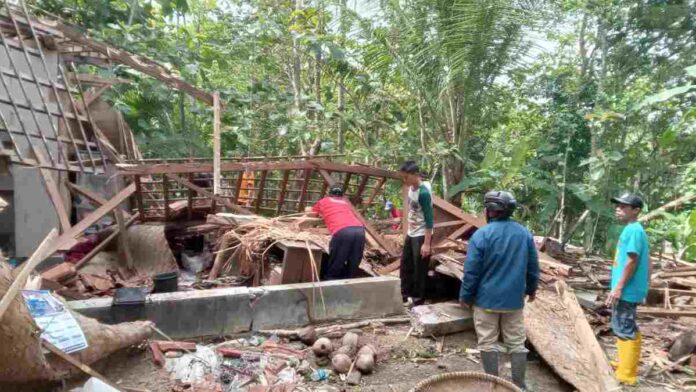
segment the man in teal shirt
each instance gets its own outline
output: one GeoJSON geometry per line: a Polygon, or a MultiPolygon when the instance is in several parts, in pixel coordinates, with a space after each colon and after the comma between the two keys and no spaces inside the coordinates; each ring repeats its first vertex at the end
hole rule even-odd
{"type": "Polygon", "coordinates": [[[643,302],[647,296],[651,271],[651,266],[649,262],[649,245],[646,233],[637,219],[643,207],[643,203],[640,197],[631,193],[626,193],[621,196],[610,199],[615,205],[615,217],[622,223],[626,224],[620,236],[615,254],[612,268],[611,291],[607,299],[607,304],[612,306],[612,329],[617,338],[618,358],[615,375],[618,381],[624,384],[633,385],[637,384],[637,377],[641,346],[641,338],[636,321],[636,313],[637,305],[643,302]]]}

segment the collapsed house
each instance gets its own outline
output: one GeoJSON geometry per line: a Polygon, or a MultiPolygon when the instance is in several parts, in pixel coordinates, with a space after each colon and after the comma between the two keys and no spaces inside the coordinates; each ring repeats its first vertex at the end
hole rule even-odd
{"type": "MultiPolygon", "coordinates": [[[[50,290],[70,301],[66,306],[74,312],[110,324],[151,320],[165,336],[184,339],[254,332],[298,338],[300,334],[277,329],[350,319],[395,317],[404,322],[398,278],[401,235],[397,222],[380,217],[386,188],[401,189],[401,176],[395,171],[331,160],[329,156],[219,158],[219,145],[214,159],[143,159],[124,118],[99,97],[109,87],[126,80],[107,80],[78,72],[75,64],[125,64],[213,106],[219,120],[219,97],[186,84],[152,60],[105,45],[64,24],[36,20],[25,11],[5,5],[0,12],[0,41],[7,56],[0,56],[0,200],[0,247],[15,259],[40,259],[40,277],[34,288],[50,290]],[[365,278],[338,282],[319,282],[322,256],[328,251],[329,234],[319,220],[297,220],[304,210],[322,197],[333,183],[341,183],[358,216],[366,226],[368,245],[360,267],[365,278]],[[50,238],[51,228],[59,228],[60,236],[50,238]]],[[[610,366],[573,291],[565,286],[590,275],[565,252],[551,252],[557,259],[541,252],[543,290],[538,301],[525,309],[530,341],[561,377],[580,390],[605,391],[614,387],[610,366]]],[[[468,238],[486,222],[435,196],[433,245],[434,277],[438,286],[456,287],[463,276],[468,238]]],[[[6,371],[38,360],[41,366],[23,379],[58,378],[69,373],[45,364],[38,346],[33,346],[32,357],[23,362],[4,361],[6,371]]],[[[117,324],[123,327],[129,344],[148,335],[143,324],[117,324]]],[[[471,329],[471,314],[462,314],[453,329],[441,329],[439,334],[471,329]]],[[[122,346],[105,344],[110,349],[81,355],[82,363],[90,363],[122,346]]],[[[300,353],[274,342],[263,349],[304,358],[300,353]]],[[[440,329],[443,313],[450,319],[452,310],[441,311],[424,308],[440,329]]],[[[13,301],[10,313],[24,320],[29,317],[20,300],[13,301]]],[[[85,330],[100,330],[96,324],[81,319],[85,330]]],[[[29,340],[33,329],[23,328],[20,333],[29,340]]],[[[443,298],[456,298],[456,294],[443,290],[443,298]]],[[[154,353],[167,344],[150,345],[154,353]]],[[[3,285],[10,287],[6,270],[3,285]]],[[[327,328],[325,334],[335,334],[336,329],[327,328]]],[[[416,309],[414,324],[420,327],[416,309]]]]}

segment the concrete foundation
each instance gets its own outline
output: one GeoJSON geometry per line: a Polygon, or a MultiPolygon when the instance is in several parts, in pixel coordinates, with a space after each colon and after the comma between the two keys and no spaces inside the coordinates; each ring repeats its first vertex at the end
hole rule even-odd
{"type": "Polygon", "coordinates": [[[473,316],[471,311],[463,309],[458,303],[447,302],[428,305],[415,306],[411,311],[413,322],[415,332],[422,336],[436,336],[450,334],[474,329],[473,316]]]}
{"type": "Polygon", "coordinates": [[[164,332],[174,338],[186,338],[223,335],[275,328],[292,328],[314,323],[320,323],[340,319],[347,320],[351,319],[374,318],[404,314],[400,291],[400,280],[392,277],[369,278],[312,283],[304,283],[250,288],[242,287],[156,294],[148,295],[145,305],[127,306],[112,306],[112,297],[67,302],[70,308],[84,315],[109,324],[138,320],[151,320],[164,332]]]}

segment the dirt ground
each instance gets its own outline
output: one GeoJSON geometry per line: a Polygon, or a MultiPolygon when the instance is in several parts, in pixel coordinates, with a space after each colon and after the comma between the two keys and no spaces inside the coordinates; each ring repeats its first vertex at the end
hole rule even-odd
{"type": "MultiPolygon", "coordinates": [[[[302,385],[304,391],[315,391],[336,392],[340,391],[363,392],[402,392],[410,390],[416,383],[433,375],[456,371],[481,371],[481,365],[477,362],[480,357],[476,354],[467,354],[465,350],[475,348],[476,344],[474,332],[465,332],[446,336],[443,343],[442,338],[420,338],[412,336],[405,339],[409,329],[409,325],[401,325],[373,331],[369,328],[365,329],[361,338],[361,343],[370,343],[378,347],[378,361],[375,371],[370,375],[364,375],[359,386],[348,386],[335,376],[324,382],[308,382],[302,385]]],[[[136,388],[143,391],[160,392],[170,392],[173,384],[166,372],[153,364],[149,350],[144,345],[121,351],[94,364],[93,368],[119,386],[136,388]]],[[[561,379],[541,360],[534,353],[530,353],[527,374],[527,383],[530,391],[539,392],[569,392],[575,389],[561,379]]],[[[652,383],[644,382],[641,387],[625,389],[632,392],[668,392],[674,390],[652,383]]],[[[504,355],[501,364],[501,375],[510,381],[510,366],[508,357],[504,355]]],[[[55,391],[68,391],[72,388],[83,384],[86,378],[71,381],[62,388],[56,388],[55,391]]]]}

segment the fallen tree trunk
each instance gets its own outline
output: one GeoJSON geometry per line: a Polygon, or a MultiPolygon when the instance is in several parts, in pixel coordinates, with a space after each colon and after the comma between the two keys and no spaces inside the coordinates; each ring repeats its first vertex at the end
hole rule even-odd
{"type": "Polygon", "coordinates": [[[527,304],[525,308],[525,324],[528,338],[537,351],[559,376],[571,384],[580,392],[605,392],[618,390],[619,386],[613,377],[612,370],[603,351],[596,338],[572,290],[564,282],[560,281],[556,283],[556,292],[545,290],[539,290],[536,301],[527,304]]]}
{"type": "MultiPolygon", "coordinates": [[[[76,374],[79,370],[56,355],[44,355],[39,337],[39,330],[28,310],[21,296],[17,296],[11,302],[0,325],[0,382],[20,383],[34,381],[45,381],[61,379],[76,374]]],[[[92,363],[120,349],[134,345],[145,339],[152,333],[151,322],[142,321],[112,325],[107,325],[81,315],[72,313],[81,327],[89,345],[86,349],[70,355],[84,364],[92,363]]],[[[0,262],[0,297],[6,293],[12,282],[11,270],[7,264],[0,262]]]]}

